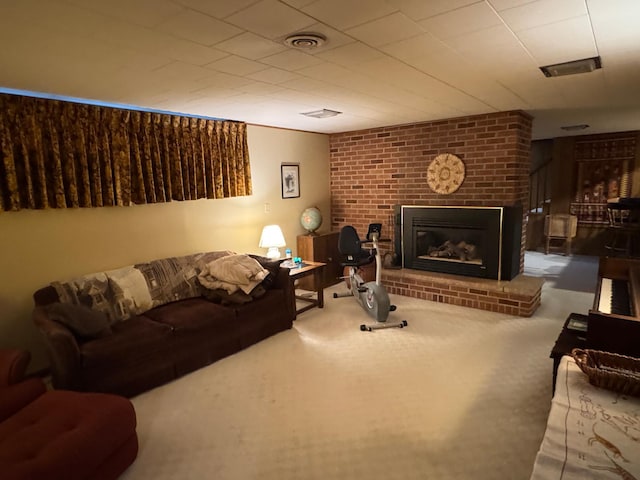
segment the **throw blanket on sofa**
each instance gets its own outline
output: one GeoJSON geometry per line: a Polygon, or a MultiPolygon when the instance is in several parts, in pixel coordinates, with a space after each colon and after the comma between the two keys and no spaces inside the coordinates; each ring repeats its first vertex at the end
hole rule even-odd
{"type": "Polygon", "coordinates": [[[154,307],[179,300],[201,296],[200,286],[197,279],[198,274],[213,260],[236,253],[229,251],[213,251],[177,257],[171,257],[123,267],[118,269],[90,274],[64,282],[52,282],[51,286],[55,288],[60,302],[86,306],[94,310],[103,312],[112,323],[129,319],[154,307]]]}
{"type": "Polygon", "coordinates": [[[259,262],[247,255],[241,254],[224,256],[207,264],[198,275],[198,279],[204,287],[211,290],[222,289],[231,294],[239,290],[248,294],[265,279],[269,272],[261,266],[259,262]]]}

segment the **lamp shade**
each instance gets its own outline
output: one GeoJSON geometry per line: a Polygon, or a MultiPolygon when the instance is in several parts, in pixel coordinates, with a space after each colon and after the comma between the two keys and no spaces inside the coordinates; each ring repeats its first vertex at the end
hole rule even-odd
{"type": "Polygon", "coordinates": [[[276,259],[280,258],[280,254],[279,247],[284,247],[286,244],[281,228],[277,225],[268,225],[263,228],[259,243],[259,247],[264,248],[268,248],[267,257],[269,258],[276,259]]]}

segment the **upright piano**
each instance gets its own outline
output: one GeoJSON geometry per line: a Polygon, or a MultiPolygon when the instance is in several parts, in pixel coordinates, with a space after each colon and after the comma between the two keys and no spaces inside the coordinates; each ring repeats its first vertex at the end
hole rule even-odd
{"type": "Polygon", "coordinates": [[[621,257],[601,257],[599,263],[598,282],[593,306],[588,315],[587,344],[588,348],[612,352],[636,357],[640,357],[640,259],[621,257]]]}

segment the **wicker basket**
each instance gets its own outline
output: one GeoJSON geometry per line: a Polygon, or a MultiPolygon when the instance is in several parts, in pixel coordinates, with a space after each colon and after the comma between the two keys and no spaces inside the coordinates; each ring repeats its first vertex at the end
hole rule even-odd
{"type": "Polygon", "coordinates": [[[640,359],[612,353],[587,349],[580,349],[576,348],[572,350],[572,355],[578,366],[588,377],[590,383],[598,387],[609,389],[627,395],[640,396],[640,359]]]}

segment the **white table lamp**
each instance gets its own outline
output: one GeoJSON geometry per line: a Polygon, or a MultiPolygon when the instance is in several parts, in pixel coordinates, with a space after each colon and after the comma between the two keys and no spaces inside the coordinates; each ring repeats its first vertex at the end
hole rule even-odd
{"type": "Polygon", "coordinates": [[[286,244],[281,228],[277,225],[266,225],[263,229],[259,244],[259,248],[268,248],[267,257],[274,260],[280,258],[280,254],[279,247],[284,247],[286,244]]]}

